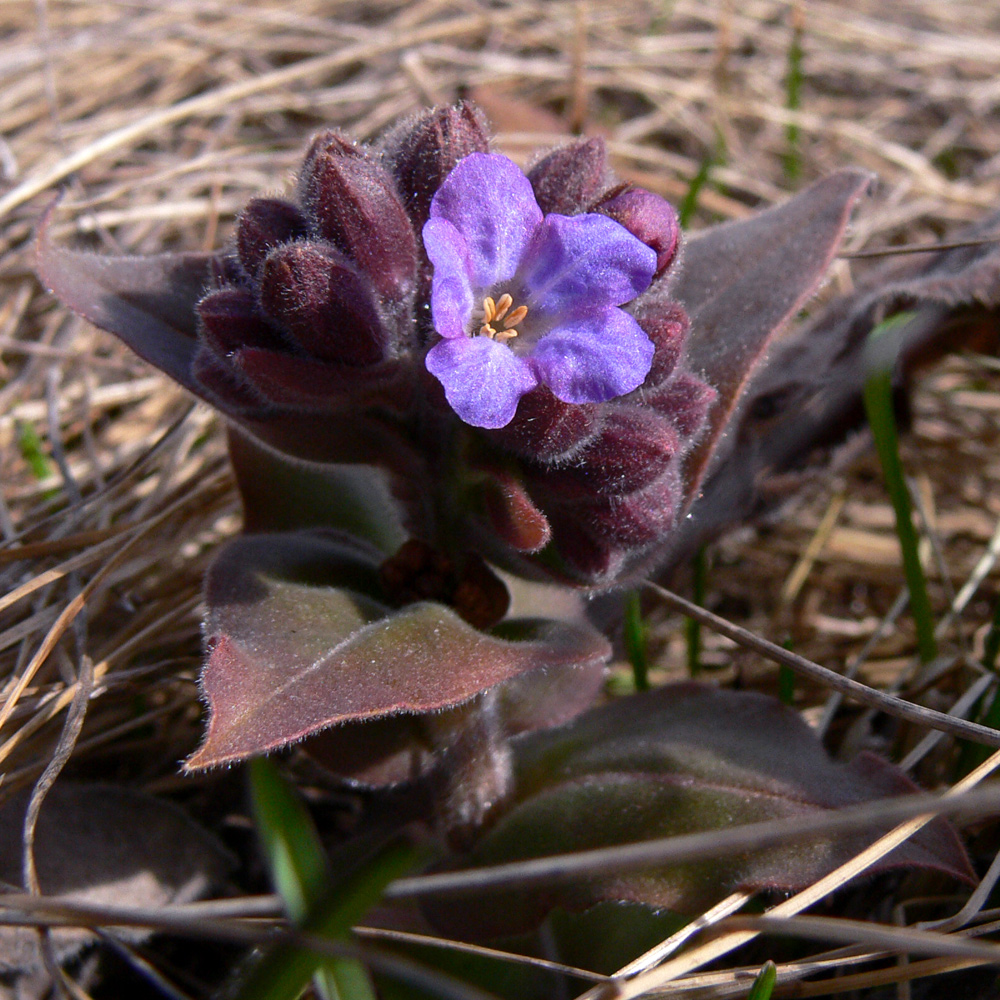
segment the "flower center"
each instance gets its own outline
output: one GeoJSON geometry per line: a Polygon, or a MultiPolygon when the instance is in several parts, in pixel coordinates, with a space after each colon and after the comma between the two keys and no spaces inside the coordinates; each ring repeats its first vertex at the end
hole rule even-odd
{"type": "Polygon", "coordinates": [[[477,334],[486,336],[501,343],[518,336],[516,325],[523,321],[529,312],[525,304],[511,310],[513,303],[512,295],[504,293],[497,302],[488,295],[483,301],[483,322],[477,334]],[[495,328],[493,324],[502,322],[502,329],[495,328]]]}

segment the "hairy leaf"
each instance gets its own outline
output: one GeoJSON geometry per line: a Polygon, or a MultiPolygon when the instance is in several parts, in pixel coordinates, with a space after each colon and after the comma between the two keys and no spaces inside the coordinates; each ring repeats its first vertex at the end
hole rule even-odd
{"type": "Polygon", "coordinates": [[[230,419],[266,445],[295,458],[320,463],[335,461],[369,464],[375,459],[401,477],[413,476],[413,468],[400,439],[379,422],[324,416],[324,433],[317,433],[317,416],[300,412],[301,406],[276,407],[246,384],[231,385],[232,374],[196,363],[206,355],[199,351],[197,301],[224,274],[227,264],[219,254],[194,253],[109,256],[57,247],[50,239],[51,210],[40,223],[36,247],[37,272],[45,285],[67,306],[98,327],[115,335],[145,360],[154,365],[192,393],[224,412],[230,419]]]}
{"type": "MultiPolygon", "coordinates": [[[[168,904],[189,902],[201,898],[227,874],[235,862],[212,837],[172,804],[129,789],[102,785],[77,785],[60,781],[47,793],[36,828],[35,857],[41,890],[48,896],[63,896],[91,904],[126,905],[151,909],[168,904]]],[[[17,793],[0,807],[0,883],[22,885],[22,829],[29,793],[17,793]]],[[[31,927],[0,927],[0,971],[42,969],[37,933],[31,927]]],[[[67,960],[97,938],[86,929],[60,928],[50,932],[58,959],[67,960]]],[[[118,928],[115,934],[133,941],[141,941],[152,932],[134,928],[118,928]]]]}
{"type": "Polygon", "coordinates": [[[845,169],[823,179],[785,203],[744,220],[717,226],[687,243],[683,269],[671,293],[686,307],[692,323],[687,356],[691,369],[703,375],[719,394],[710,416],[709,431],[688,457],[686,493],[689,505],[696,494],[721,437],[726,430],[744,388],[776,336],[816,290],[825,275],[845,231],[850,212],[871,181],[870,173],[845,169]]]}
{"type": "MultiPolygon", "coordinates": [[[[529,734],[515,741],[516,781],[515,804],[456,866],[486,865],[716,829],[782,817],[799,816],[917,790],[902,772],[872,755],[863,755],[847,766],[833,762],[797,714],[773,699],[753,693],[730,692],[690,683],[674,685],[598,708],[557,730],[529,734]]],[[[883,832],[874,829],[861,833],[798,840],[757,851],[649,870],[582,879],[576,883],[497,893],[488,903],[456,896],[428,905],[428,914],[444,932],[486,938],[530,929],[555,906],[580,911],[603,901],[630,901],[683,912],[697,912],[738,889],[795,891],[837,867],[883,832]]],[[[973,876],[958,837],[946,822],[938,819],[882,861],[875,871],[902,865],[934,868],[963,879],[973,876]]]]}
{"type": "Polygon", "coordinates": [[[390,496],[384,475],[374,469],[339,465],[311,465],[295,461],[264,447],[248,435],[231,426],[229,430],[229,451],[243,504],[244,530],[249,533],[286,531],[322,527],[342,530],[369,541],[387,554],[396,551],[406,538],[399,521],[399,513],[390,496]]]}
{"type": "MultiPolygon", "coordinates": [[[[302,747],[311,758],[331,772],[360,785],[374,788],[402,784],[427,775],[438,763],[438,753],[450,733],[457,737],[467,725],[467,716],[459,716],[461,707],[450,714],[446,711],[434,715],[435,740],[431,742],[420,716],[400,714],[367,721],[342,723],[311,736],[302,747]]],[[[603,687],[605,667],[601,658],[588,662],[530,670],[497,685],[497,709],[503,733],[512,734],[560,725],[592,706],[603,687]]]]}
{"type": "Polygon", "coordinates": [[[195,394],[205,396],[190,373],[197,342],[196,303],[206,289],[219,259],[215,255],[202,253],[164,254],[149,256],[107,256],[55,247],[49,233],[54,206],[40,223],[36,252],[38,272],[43,282],[61,301],[95,325],[116,335],[139,355],[195,394]]]}
{"type": "Polygon", "coordinates": [[[540,620],[505,622],[495,635],[475,630],[444,605],[424,601],[393,610],[385,602],[378,583],[379,552],[345,536],[320,531],[243,537],[227,545],[211,567],[206,584],[208,661],[201,682],[211,713],[206,741],[186,765],[190,769],[210,766],[273,750],[338,723],[436,711],[458,705],[496,685],[531,671],[602,662],[611,652],[605,638],[584,625],[540,620]]]}
{"type": "MultiPolygon", "coordinates": [[[[897,362],[893,385],[901,392],[915,369],[961,347],[994,353],[1000,343],[1000,244],[987,241],[964,247],[872,266],[857,279],[854,293],[837,298],[771,352],[745,392],[725,438],[720,443],[690,518],[678,524],[671,536],[669,552],[656,561],[668,571],[687,562],[699,547],[728,528],[766,514],[800,486],[810,467],[823,470],[831,461],[831,451],[864,425],[863,388],[867,370],[863,351],[869,334],[883,319],[907,310],[916,315],[896,332],[897,362]]],[[[959,235],[972,242],[997,232],[1000,223],[997,212],[959,235]]]]}

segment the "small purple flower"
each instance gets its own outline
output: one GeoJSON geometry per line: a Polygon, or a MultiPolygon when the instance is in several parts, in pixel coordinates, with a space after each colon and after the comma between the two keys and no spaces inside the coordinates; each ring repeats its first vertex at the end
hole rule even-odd
{"type": "Polygon", "coordinates": [[[504,156],[475,152],[461,160],[434,195],[422,237],[433,268],[431,303],[434,328],[443,339],[428,351],[425,367],[442,383],[449,404],[465,423],[484,428],[501,428],[513,420],[521,396],[542,383],[564,403],[597,403],[629,393],[643,383],[651,367],[655,347],[634,318],[620,308],[648,288],[657,269],[657,253],[621,225],[604,215],[542,215],[529,181],[516,164],[504,156]]]}

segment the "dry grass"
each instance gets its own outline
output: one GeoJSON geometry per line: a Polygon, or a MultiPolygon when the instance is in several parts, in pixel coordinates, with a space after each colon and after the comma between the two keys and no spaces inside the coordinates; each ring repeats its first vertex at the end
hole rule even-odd
{"type": "MultiPolygon", "coordinates": [[[[680,201],[704,162],[725,150],[700,198],[694,225],[744,215],[836,167],[858,163],[878,173],[880,186],[855,223],[850,249],[939,240],[1000,203],[1000,12],[978,0],[790,3],[777,0],[608,3],[379,1],[363,4],[296,0],[256,3],[11,1],[0,7],[0,606],[0,796],[36,779],[49,764],[76,703],[87,711],[68,765],[76,774],[105,776],[188,797],[217,778],[178,778],[177,764],[198,742],[199,580],[216,544],[240,524],[218,421],[114,341],[57,307],[32,276],[31,228],[57,188],[65,191],[55,230],[59,238],[111,253],[210,248],[225,240],[235,212],[251,194],[284,188],[306,136],[329,123],[367,140],[402,114],[472,91],[494,116],[500,148],[521,160],[574,125],[605,136],[618,171],[680,201]],[[804,50],[800,110],[790,111],[784,82],[796,33],[804,50]],[[790,125],[797,129],[798,175],[788,163],[790,125]]],[[[890,509],[871,457],[815,486],[793,512],[762,532],[731,537],[716,547],[708,590],[712,607],[778,641],[791,636],[798,652],[834,667],[853,660],[859,677],[947,711],[980,676],[973,664],[1000,585],[992,560],[1000,521],[1000,374],[994,361],[953,359],[922,380],[904,458],[924,500],[935,610],[961,605],[942,633],[951,660],[929,678],[914,670],[914,640],[906,617],[884,624],[903,585],[890,509]],[[984,578],[972,594],[963,591],[978,564],[984,578]]],[[[855,710],[824,713],[825,691],[800,687],[796,704],[852,752],[863,745],[900,755],[923,735],[881,726],[855,710]]],[[[773,669],[709,636],[704,660],[720,679],[773,689],[773,669]]],[[[961,967],[969,958],[851,970],[851,989],[961,967]]],[[[954,776],[955,750],[945,739],[906,761],[927,786],[939,786],[954,776]]],[[[685,653],[674,619],[663,617],[657,663],[662,678],[683,672],[685,653]]],[[[696,983],[714,997],[745,995],[748,983],[730,970],[696,983]]],[[[993,831],[982,828],[974,845],[984,857],[996,844],[993,831]]],[[[852,266],[840,261],[831,287],[849,288],[852,266]]],[[[815,983],[793,995],[825,995],[815,983]]]]}

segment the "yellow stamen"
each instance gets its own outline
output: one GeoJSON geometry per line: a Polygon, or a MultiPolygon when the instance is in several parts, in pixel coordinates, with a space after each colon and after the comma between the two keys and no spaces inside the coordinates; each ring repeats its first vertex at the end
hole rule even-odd
{"type": "Polygon", "coordinates": [[[498,301],[489,296],[485,297],[483,301],[483,320],[478,333],[502,343],[518,336],[518,331],[514,327],[528,315],[528,308],[523,305],[510,311],[513,304],[512,296],[508,293],[504,293],[498,301]],[[503,319],[503,329],[497,331],[492,324],[503,319]]]}
{"type": "MultiPolygon", "coordinates": [[[[528,309],[525,305],[521,305],[505,317],[503,324],[506,330],[515,326],[523,320],[528,315],[528,309]]],[[[497,319],[502,317],[498,314],[497,319]]]]}
{"type": "Polygon", "coordinates": [[[501,320],[513,304],[513,299],[509,293],[504,293],[496,304],[496,310],[492,318],[496,320],[501,320]]]}

